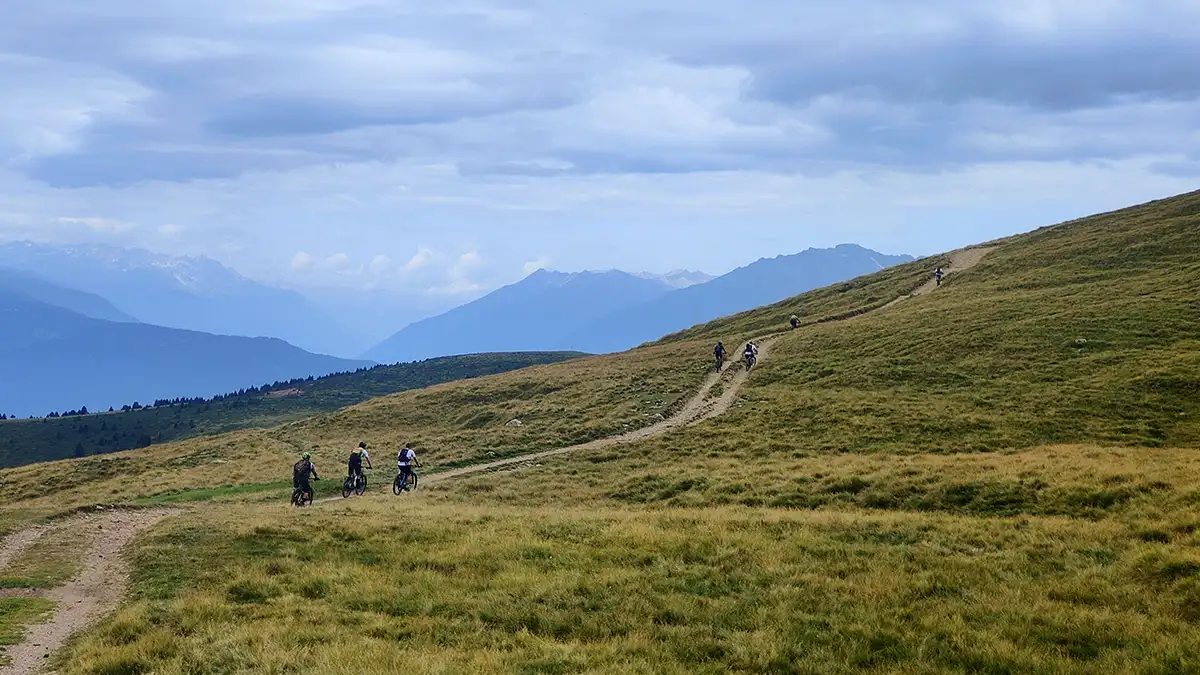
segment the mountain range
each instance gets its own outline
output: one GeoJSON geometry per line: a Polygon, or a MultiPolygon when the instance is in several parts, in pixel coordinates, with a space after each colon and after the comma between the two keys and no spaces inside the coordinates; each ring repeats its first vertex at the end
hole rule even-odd
{"type": "Polygon", "coordinates": [[[363,356],[368,359],[384,362],[408,361],[439,356],[485,352],[524,350],[552,350],[569,335],[596,318],[615,312],[629,305],[651,300],[671,292],[671,287],[662,279],[644,278],[620,271],[569,273],[539,270],[519,282],[499,289],[479,299],[438,316],[411,324],[363,356]]]}
{"type": "Polygon", "coordinates": [[[371,362],[396,363],[460,354],[531,351],[615,352],[697,324],[910,260],[910,256],[888,256],[852,244],[761,260],[718,277],[690,270],[632,274],[617,270],[571,273],[539,270],[520,281],[438,315],[446,299],[346,288],[312,289],[305,293],[260,284],[208,258],[172,257],[146,251],[105,246],[50,246],[22,242],[0,245],[0,362],[7,386],[0,392],[0,413],[24,416],[87,406],[93,409],[161,398],[208,396],[274,381],[355,369],[371,362]]]}
{"type": "Polygon", "coordinates": [[[801,253],[760,260],[703,283],[684,287],[644,302],[635,303],[595,319],[566,335],[560,344],[573,345],[572,349],[596,353],[621,351],[677,331],[724,316],[769,304],[812,290],[913,260],[912,256],[882,254],[851,243],[828,249],[809,249],[801,253]]]}
{"type": "Polygon", "coordinates": [[[0,270],[0,366],[4,386],[0,388],[0,413],[27,417],[84,405],[94,410],[163,398],[208,396],[274,381],[355,369],[370,364],[309,353],[278,339],[225,336],[137,323],[99,296],[70,289],[24,272],[0,270]]]}
{"type": "Polygon", "coordinates": [[[716,278],[701,273],[677,272],[662,276],[617,271],[568,273],[539,270],[523,280],[446,313],[411,324],[363,355],[367,359],[390,362],[457,354],[524,349],[585,351],[594,353],[620,351],[709,320],[787,298],[817,288],[912,260],[911,256],[882,254],[851,243],[828,249],[810,249],[800,253],[761,260],[716,278]]]}
{"type": "MultiPolygon", "coordinates": [[[[174,257],[141,250],[99,245],[55,246],[20,242],[0,245],[0,266],[35,274],[66,287],[85,290],[109,300],[119,311],[148,324],[227,335],[277,337],[313,352],[347,355],[360,353],[374,343],[341,316],[298,292],[264,285],[249,279],[211,259],[203,257],[174,257]]],[[[392,327],[392,331],[406,324],[407,319],[392,327]]]]}

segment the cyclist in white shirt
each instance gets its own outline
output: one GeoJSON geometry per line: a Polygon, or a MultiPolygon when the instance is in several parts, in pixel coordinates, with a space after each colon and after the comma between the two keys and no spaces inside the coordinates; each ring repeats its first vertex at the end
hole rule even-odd
{"type": "Polygon", "coordinates": [[[406,443],[402,449],[398,452],[397,459],[398,474],[401,476],[402,483],[407,486],[413,477],[413,466],[420,467],[421,465],[417,459],[414,451],[406,443]]]}

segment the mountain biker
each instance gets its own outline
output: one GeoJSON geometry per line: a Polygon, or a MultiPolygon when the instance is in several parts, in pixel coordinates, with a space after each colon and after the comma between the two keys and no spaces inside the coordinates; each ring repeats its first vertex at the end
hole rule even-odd
{"type": "Polygon", "coordinates": [[[936,281],[939,286],[945,274],[943,268],[939,266],[935,269],[934,274],[936,281]]]}
{"type": "Polygon", "coordinates": [[[793,314],[790,318],[790,325],[793,330],[798,328],[800,321],[797,315],[793,314]]]}
{"type": "Polygon", "coordinates": [[[752,342],[748,342],[745,349],[744,354],[748,366],[751,366],[756,363],[758,350],[757,346],[752,342]]]}
{"type": "Polygon", "coordinates": [[[320,480],[319,476],[311,460],[311,456],[309,452],[304,452],[301,460],[294,464],[293,469],[293,483],[294,489],[302,489],[307,494],[312,495],[313,491],[309,478],[310,474],[315,480],[320,480]]]}
{"type": "Polygon", "coordinates": [[[714,350],[714,354],[716,358],[718,371],[726,358],[726,350],[722,342],[718,342],[714,350]]]}
{"type": "Polygon", "coordinates": [[[348,475],[352,478],[361,478],[363,475],[363,468],[362,464],[364,459],[366,460],[368,469],[374,469],[367,451],[367,443],[361,442],[352,452],[348,461],[348,475]]]}
{"type": "Polygon", "coordinates": [[[398,475],[402,477],[403,484],[408,485],[413,475],[412,466],[422,466],[416,458],[415,452],[411,449],[409,444],[406,443],[402,449],[398,452],[397,459],[398,475]]]}

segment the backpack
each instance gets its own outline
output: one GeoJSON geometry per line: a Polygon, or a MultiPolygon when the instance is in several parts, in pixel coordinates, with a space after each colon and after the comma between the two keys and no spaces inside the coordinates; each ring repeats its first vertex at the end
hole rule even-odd
{"type": "Polygon", "coordinates": [[[307,476],[311,470],[311,464],[309,460],[302,459],[293,466],[294,476],[300,477],[307,476]]]}

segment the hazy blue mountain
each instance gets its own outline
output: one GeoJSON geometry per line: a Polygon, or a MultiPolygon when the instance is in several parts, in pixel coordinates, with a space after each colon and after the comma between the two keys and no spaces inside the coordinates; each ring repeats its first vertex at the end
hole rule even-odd
{"type": "Polygon", "coordinates": [[[0,373],[4,374],[0,392],[0,412],[21,416],[38,415],[86,406],[92,410],[164,398],[207,396],[281,380],[355,369],[369,364],[308,353],[279,339],[222,336],[136,323],[123,323],[97,319],[17,293],[0,289],[0,373]]]}
{"type": "Polygon", "coordinates": [[[463,298],[438,294],[399,293],[384,289],[365,289],[341,287],[314,287],[299,290],[349,333],[344,339],[347,346],[339,355],[357,355],[365,352],[410,324],[445,312],[476,297],[463,298]]]}
{"type": "Polygon", "coordinates": [[[611,314],[619,309],[661,297],[672,290],[663,280],[641,278],[621,271],[564,273],[539,270],[523,280],[438,316],[420,321],[405,328],[367,353],[366,358],[381,362],[407,361],[437,356],[500,351],[534,351],[553,345],[562,345],[566,337],[596,318],[611,314]]]}
{"type": "Polygon", "coordinates": [[[558,347],[597,353],[620,351],[683,329],[721,317],[769,304],[818,288],[840,282],[887,267],[913,260],[912,256],[883,254],[852,244],[843,244],[831,249],[809,249],[801,253],[760,260],[705,283],[686,287],[595,319],[566,336],[558,347]]]}
{"type": "Polygon", "coordinates": [[[14,269],[0,267],[0,292],[5,292],[76,312],[85,316],[92,318],[118,322],[138,322],[136,319],[119,310],[107,300],[97,295],[61,286],[32,273],[14,269]]]}
{"type": "Polygon", "coordinates": [[[336,320],[299,292],[270,287],[251,280],[213,260],[202,257],[172,257],[141,250],[98,245],[56,246],[20,242],[0,245],[0,265],[34,273],[57,284],[105,297],[120,310],[150,324],[227,335],[278,337],[311,351],[346,355],[359,353],[353,327],[336,320]]]}
{"type": "Polygon", "coordinates": [[[657,280],[661,281],[670,287],[676,289],[681,289],[700,284],[706,283],[717,277],[704,272],[680,269],[671,271],[664,274],[650,273],[643,272],[636,275],[641,278],[657,280]]]}

